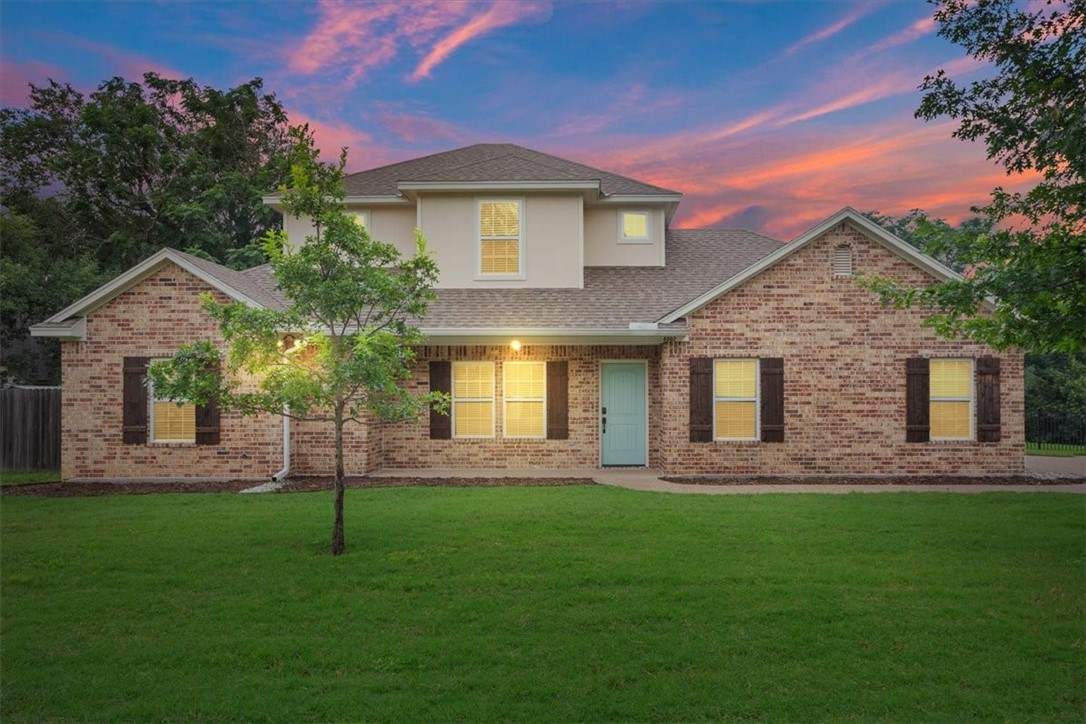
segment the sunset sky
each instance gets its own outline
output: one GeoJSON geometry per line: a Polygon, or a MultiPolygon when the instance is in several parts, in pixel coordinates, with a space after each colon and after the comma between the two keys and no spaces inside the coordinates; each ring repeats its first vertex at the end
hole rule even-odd
{"type": "Polygon", "coordinates": [[[897,215],[916,207],[958,221],[995,186],[1023,187],[1029,179],[1009,178],[985,157],[985,147],[952,139],[953,121],[923,122],[913,118],[923,77],[941,67],[962,81],[981,77],[988,70],[935,33],[931,7],[916,0],[898,2],[590,3],[556,2],[219,2],[35,3],[6,0],[0,5],[0,103],[25,106],[27,83],[54,78],[86,91],[113,74],[135,80],[148,69],[225,89],[259,75],[282,101],[292,122],[309,122],[329,158],[346,144],[352,171],[478,142],[514,142],[683,192],[676,227],[743,226],[787,240],[845,205],[897,215]]]}

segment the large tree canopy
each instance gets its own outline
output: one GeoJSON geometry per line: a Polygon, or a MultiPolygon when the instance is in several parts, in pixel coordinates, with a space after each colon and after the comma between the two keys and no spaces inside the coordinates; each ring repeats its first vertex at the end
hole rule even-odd
{"type": "Polygon", "coordinates": [[[1086,35],[1086,0],[1050,3],[1034,11],[1012,0],[935,0],[939,33],[989,65],[981,79],[961,85],[941,71],[923,80],[924,97],[916,116],[927,121],[946,116],[960,121],[955,138],[985,142],[989,156],[1012,173],[1034,172],[1042,178],[1028,193],[1012,193],[997,187],[988,205],[972,209],[990,222],[989,233],[943,229],[940,237],[931,236],[929,249],[963,266],[966,279],[937,284],[918,290],[899,287],[887,279],[871,282],[886,302],[933,308],[926,323],[945,336],[966,335],[1000,348],[1015,346],[1036,351],[1070,351],[1086,349],[1086,35]],[[994,298],[995,312],[984,312],[983,303],[994,298]]]}
{"type": "MultiPolygon", "coordinates": [[[[285,182],[288,172],[289,126],[280,102],[255,79],[225,91],[147,72],[140,83],[114,77],[86,96],[66,84],[31,85],[29,108],[0,110],[0,206],[4,219],[5,243],[0,295],[3,299],[0,340],[10,342],[27,336],[27,324],[37,322],[164,246],[176,248],[240,268],[262,262],[259,239],[279,224],[278,214],[261,203],[261,195],[285,182]]],[[[5,365],[17,367],[8,356],[5,344],[5,365]]]]}

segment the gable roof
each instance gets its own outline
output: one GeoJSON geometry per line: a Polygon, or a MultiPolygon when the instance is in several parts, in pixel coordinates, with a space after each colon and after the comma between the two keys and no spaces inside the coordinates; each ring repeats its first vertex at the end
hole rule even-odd
{"type": "MultiPolygon", "coordinates": [[[[173,263],[235,300],[256,307],[281,308],[282,297],[269,290],[266,282],[251,270],[240,272],[207,260],[170,248],[164,248],[101,287],[80,299],[41,323],[30,326],[32,336],[53,336],[68,339],[80,339],[85,337],[85,315],[100,307],[169,264],[173,263]]],[[[261,276],[271,276],[267,272],[261,276]]]]}
{"type": "Polygon", "coordinates": [[[513,144],[477,144],[347,175],[344,184],[347,196],[399,196],[401,183],[420,182],[579,182],[597,183],[602,195],[668,196],[679,197],[680,193],[513,144]]]}
{"type": "Polygon", "coordinates": [[[868,237],[941,280],[962,279],[960,275],[931,257],[923,253],[850,207],[845,207],[825,220],[743,270],[694,298],[661,318],[660,323],[672,323],[700,309],[722,295],[795,253],[840,223],[849,222],[868,237]]]}

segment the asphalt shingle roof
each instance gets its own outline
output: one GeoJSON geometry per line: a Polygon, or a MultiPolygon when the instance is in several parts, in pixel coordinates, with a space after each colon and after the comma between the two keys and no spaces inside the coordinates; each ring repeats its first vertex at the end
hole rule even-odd
{"type": "MultiPolygon", "coordinates": [[[[588,328],[627,328],[631,322],[654,322],[745,269],[779,248],[782,242],[749,231],[732,229],[673,229],[666,232],[667,267],[585,267],[585,288],[501,289],[437,289],[437,297],[420,325],[429,328],[546,328],[565,329],[588,328]]],[[[214,274],[241,292],[271,308],[283,308],[285,300],[277,288],[269,264],[238,272],[201,260],[202,264],[218,267],[214,274]]]]}
{"type": "Polygon", "coordinates": [[[599,181],[602,193],[606,195],[665,195],[677,192],[513,144],[477,144],[352,174],[345,177],[344,183],[347,196],[398,195],[398,182],[411,181],[471,182],[476,181],[599,181]]]}

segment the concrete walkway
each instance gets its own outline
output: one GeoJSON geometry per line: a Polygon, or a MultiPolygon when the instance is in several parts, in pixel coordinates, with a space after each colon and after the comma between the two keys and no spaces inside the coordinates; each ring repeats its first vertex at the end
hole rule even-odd
{"type": "Polygon", "coordinates": [[[661,480],[659,470],[639,468],[532,469],[467,469],[440,468],[436,469],[382,469],[368,474],[374,477],[427,477],[436,478],[459,477],[560,478],[589,478],[600,484],[640,491],[712,495],[779,494],[836,494],[853,493],[935,492],[973,494],[987,492],[1058,492],[1086,494],[1086,482],[1062,483],[1055,481],[1032,485],[923,485],[893,484],[881,485],[837,483],[798,485],[755,484],[751,485],[709,485],[673,483],[661,480]]]}
{"type": "Polygon", "coordinates": [[[1086,476],[1086,456],[1057,457],[1053,456],[1034,456],[1026,455],[1025,460],[1026,469],[1031,472],[1086,476]]]}

